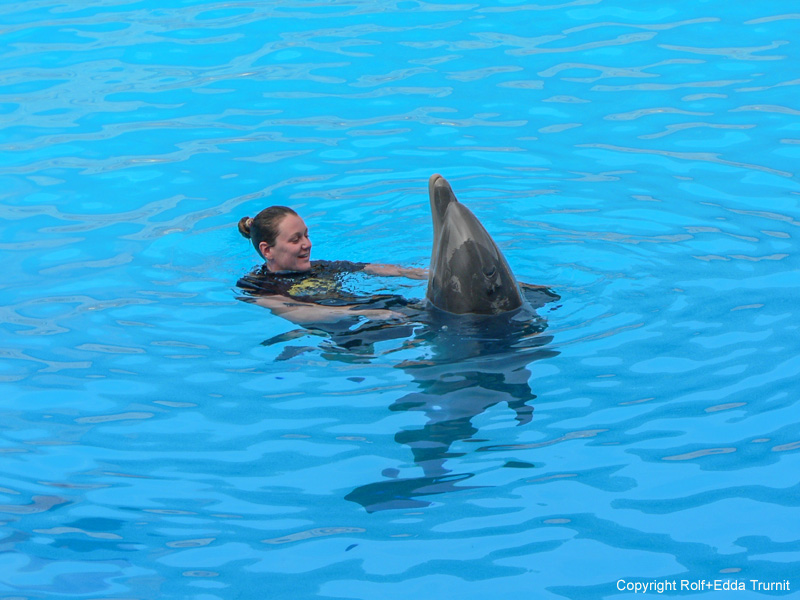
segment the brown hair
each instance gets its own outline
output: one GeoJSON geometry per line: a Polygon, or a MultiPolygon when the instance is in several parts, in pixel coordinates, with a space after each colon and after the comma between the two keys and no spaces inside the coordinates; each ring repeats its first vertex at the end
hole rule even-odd
{"type": "Polygon", "coordinates": [[[294,210],[288,207],[282,206],[271,206],[258,213],[255,218],[244,217],[238,221],[238,229],[242,236],[251,240],[256,251],[261,255],[259,248],[261,241],[266,242],[268,246],[274,246],[277,238],[280,223],[286,215],[293,215],[298,216],[294,210]]]}

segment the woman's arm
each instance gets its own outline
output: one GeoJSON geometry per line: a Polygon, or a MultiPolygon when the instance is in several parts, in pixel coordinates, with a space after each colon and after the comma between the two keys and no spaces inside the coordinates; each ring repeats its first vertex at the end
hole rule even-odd
{"type": "Polygon", "coordinates": [[[350,317],[363,317],[374,320],[386,320],[396,318],[404,318],[403,314],[385,309],[360,309],[355,305],[331,306],[325,306],[317,304],[296,301],[286,296],[272,295],[268,296],[259,296],[254,299],[254,303],[269,309],[275,314],[297,324],[313,323],[334,322],[350,317]]]}
{"type": "Polygon", "coordinates": [[[387,264],[370,263],[365,266],[363,270],[368,273],[381,276],[396,276],[405,277],[409,279],[428,280],[428,274],[427,269],[419,268],[408,268],[387,264]]]}

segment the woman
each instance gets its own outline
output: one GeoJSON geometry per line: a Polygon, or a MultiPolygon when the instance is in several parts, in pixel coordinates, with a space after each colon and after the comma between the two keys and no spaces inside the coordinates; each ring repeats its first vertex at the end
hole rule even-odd
{"type": "MultiPolygon", "coordinates": [[[[383,276],[401,276],[413,279],[427,279],[427,270],[418,268],[404,268],[393,265],[336,261],[310,261],[312,244],[304,221],[293,209],[282,206],[273,206],[263,210],[254,218],[244,217],[238,222],[238,229],[243,236],[251,240],[256,251],[266,262],[260,271],[240,280],[238,286],[257,298],[255,302],[296,323],[335,321],[350,316],[363,316],[373,319],[402,318],[402,314],[387,308],[361,308],[362,305],[375,303],[342,291],[337,280],[342,273],[362,272],[383,276]]],[[[399,296],[371,297],[383,301],[389,299],[402,300],[399,296]]]]}

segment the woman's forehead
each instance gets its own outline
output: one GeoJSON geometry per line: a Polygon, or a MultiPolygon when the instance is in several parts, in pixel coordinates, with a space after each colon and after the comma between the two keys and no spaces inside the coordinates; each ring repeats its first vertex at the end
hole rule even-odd
{"type": "Polygon", "coordinates": [[[280,224],[280,231],[285,235],[290,236],[296,233],[304,233],[307,228],[302,218],[295,215],[289,214],[284,218],[280,224]]]}

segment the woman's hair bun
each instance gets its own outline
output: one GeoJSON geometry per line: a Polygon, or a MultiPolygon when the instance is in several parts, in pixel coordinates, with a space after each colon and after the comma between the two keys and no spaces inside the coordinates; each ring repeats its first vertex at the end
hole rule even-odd
{"type": "Polygon", "coordinates": [[[246,238],[250,240],[251,236],[250,231],[253,219],[248,217],[244,217],[238,221],[238,229],[241,235],[246,238]]]}

